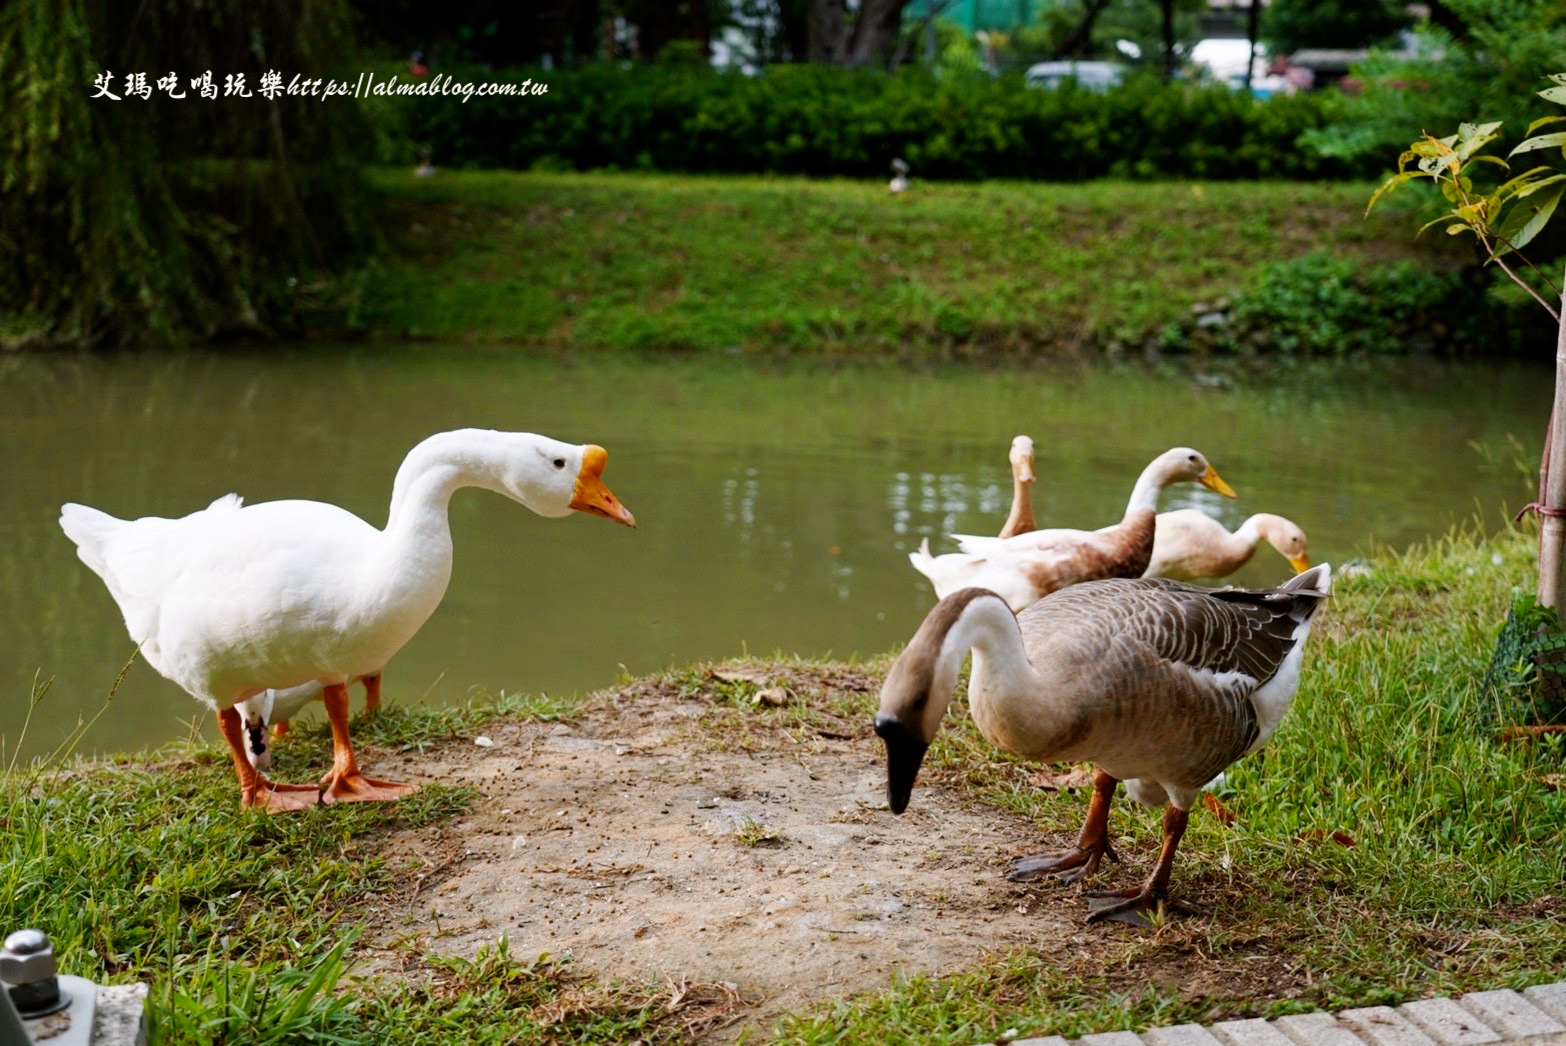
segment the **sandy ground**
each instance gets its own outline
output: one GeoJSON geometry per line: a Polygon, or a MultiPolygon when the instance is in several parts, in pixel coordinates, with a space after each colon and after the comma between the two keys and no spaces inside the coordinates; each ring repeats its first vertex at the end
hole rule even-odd
{"type": "MultiPolygon", "coordinates": [[[[771,1017],[821,1000],[888,986],[898,972],[941,972],[968,965],[988,951],[1023,944],[1076,946],[1111,930],[1083,927],[1084,901],[1064,886],[1006,883],[1003,866],[1014,857],[1071,841],[1070,831],[1047,838],[1022,820],[968,803],[923,775],[909,812],[896,818],[885,808],[883,750],[865,717],[838,730],[783,725],[756,731],[712,724],[713,704],[642,683],[601,699],[569,724],[499,722],[486,732],[488,748],[467,739],[427,753],[381,759],[371,772],[404,779],[474,785],[484,796],[461,823],[394,836],[388,853],[394,862],[419,859],[423,877],[400,911],[388,912],[380,944],[414,937],[421,949],[468,957],[505,934],[514,958],[569,954],[576,968],[639,982],[708,983],[737,996],[740,1024],[770,1024],[771,1017]]],[[[852,690],[869,690],[863,678],[836,681],[852,690]]]]}

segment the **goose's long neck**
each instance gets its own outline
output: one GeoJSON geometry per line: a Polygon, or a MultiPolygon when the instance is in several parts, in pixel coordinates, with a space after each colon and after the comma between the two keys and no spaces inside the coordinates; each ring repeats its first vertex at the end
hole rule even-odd
{"type": "Polygon", "coordinates": [[[969,685],[969,710],[983,735],[998,746],[1025,755],[1057,749],[1075,721],[1075,714],[1066,703],[1054,700],[1048,680],[1030,662],[1015,615],[998,596],[988,595],[972,600],[955,621],[943,642],[936,672],[937,685],[931,692],[948,693],[947,678],[953,689],[963,659],[971,649],[973,662],[969,685]]]}
{"type": "Polygon", "coordinates": [[[420,443],[408,454],[396,475],[378,567],[381,577],[394,578],[406,584],[429,588],[438,600],[450,575],[452,549],[449,519],[449,501],[454,491],[471,485],[500,490],[494,442],[478,429],[437,434],[420,443]]]}
{"type": "Polygon", "coordinates": [[[488,433],[477,430],[460,430],[431,436],[413,448],[404,460],[395,477],[386,528],[387,534],[411,528],[421,529],[434,525],[445,528],[450,497],[457,490],[471,485],[499,490],[494,449],[488,433]]]}

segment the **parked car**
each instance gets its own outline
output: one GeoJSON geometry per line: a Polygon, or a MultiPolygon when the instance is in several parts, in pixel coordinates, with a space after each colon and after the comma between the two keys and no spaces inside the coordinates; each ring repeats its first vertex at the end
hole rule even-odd
{"type": "Polygon", "coordinates": [[[1025,82],[1029,87],[1056,88],[1065,80],[1073,79],[1084,89],[1092,91],[1104,91],[1121,83],[1126,74],[1127,67],[1117,62],[1093,60],[1062,60],[1036,63],[1025,71],[1025,82]]]}

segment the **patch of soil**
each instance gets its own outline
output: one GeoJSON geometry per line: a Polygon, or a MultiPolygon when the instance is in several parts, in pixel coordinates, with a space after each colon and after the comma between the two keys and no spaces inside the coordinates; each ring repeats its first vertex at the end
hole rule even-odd
{"type": "MultiPolygon", "coordinates": [[[[775,1016],[828,998],[888,987],[897,972],[944,972],[969,965],[991,950],[1064,943],[1129,929],[1084,929],[1085,904],[1072,889],[1005,882],[1007,860],[1071,841],[1069,835],[1048,840],[1022,819],[972,804],[922,776],[909,811],[897,818],[886,809],[884,754],[874,734],[768,727],[762,733],[711,720],[715,707],[656,687],[634,686],[600,702],[569,725],[503,721],[485,729],[492,747],[453,743],[423,754],[376,759],[372,772],[397,779],[472,785],[484,796],[456,826],[411,830],[390,838],[388,854],[394,864],[417,856],[425,870],[401,912],[388,913],[373,948],[413,936],[421,949],[467,957],[506,934],[513,957],[570,954],[576,966],[609,978],[715,984],[737,992],[747,1022],[766,1027],[775,1016]]],[[[370,967],[398,965],[390,950],[370,967]]]]}

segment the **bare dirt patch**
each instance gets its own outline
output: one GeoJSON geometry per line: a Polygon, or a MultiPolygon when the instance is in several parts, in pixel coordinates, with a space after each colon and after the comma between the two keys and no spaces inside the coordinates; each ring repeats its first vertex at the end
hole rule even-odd
{"type": "MultiPolygon", "coordinates": [[[[392,861],[420,860],[418,887],[380,929],[382,947],[412,936],[420,949],[468,957],[505,934],[513,956],[571,955],[577,968],[629,980],[708,983],[736,992],[747,1023],[767,1025],[773,1016],[828,998],[887,987],[898,972],[944,972],[972,964],[990,951],[1080,940],[1084,910],[1074,890],[1009,884],[1002,878],[1006,861],[1047,845],[1035,827],[1016,817],[963,800],[949,789],[922,779],[909,812],[896,818],[885,807],[883,754],[865,719],[808,719],[714,704],[670,688],[639,684],[602,698],[569,724],[504,721],[485,729],[490,748],[464,741],[424,753],[377,760],[374,772],[401,779],[473,785],[483,797],[456,825],[404,832],[389,840],[392,861]]],[[[810,700],[808,682],[786,679],[756,688],[757,705],[810,700]]],[[[866,689],[860,680],[820,680],[824,684],[866,689]]]]}

